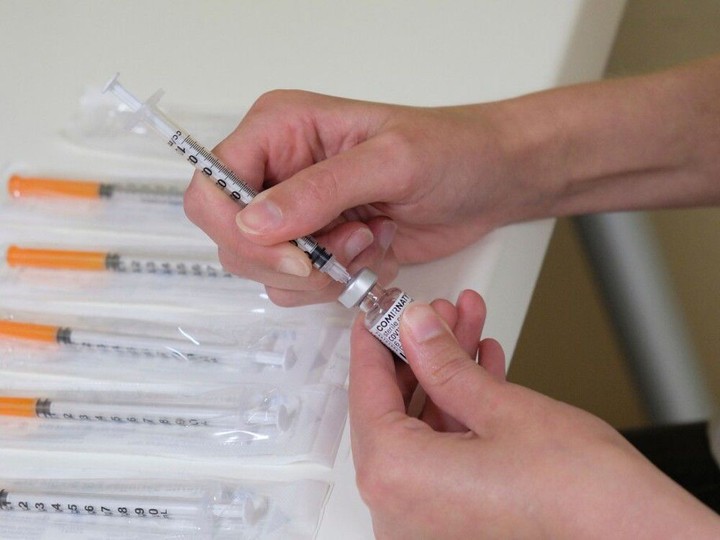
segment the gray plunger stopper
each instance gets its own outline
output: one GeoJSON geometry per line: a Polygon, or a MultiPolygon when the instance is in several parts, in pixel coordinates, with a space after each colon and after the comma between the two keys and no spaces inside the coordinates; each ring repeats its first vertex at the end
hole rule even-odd
{"type": "Polygon", "coordinates": [[[341,304],[347,308],[351,308],[360,304],[370,290],[374,287],[377,282],[377,276],[374,272],[367,268],[363,268],[348,282],[344,290],[340,295],[338,299],[341,304]]]}

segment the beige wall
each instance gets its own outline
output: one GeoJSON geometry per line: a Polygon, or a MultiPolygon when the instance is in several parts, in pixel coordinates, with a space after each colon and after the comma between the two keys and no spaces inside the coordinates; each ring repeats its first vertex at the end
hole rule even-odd
{"type": "MultiPolygon", "coordinates": [[[[509,374],[510,379],[591,411],[620,428],[646,424],[647,420],[594,281],[570,220],[560,220],[556,228],[509,374]]],[[[706,379],[712,392],[720,397],[720,246],[720,208],[653,212],[650,216],[658,237],[675,290],[706,379]]],[[[720,52],[720,0],[629,0],[607,69],[608,77],[631,75],[667,67],[692,59],[720,52]]]]}

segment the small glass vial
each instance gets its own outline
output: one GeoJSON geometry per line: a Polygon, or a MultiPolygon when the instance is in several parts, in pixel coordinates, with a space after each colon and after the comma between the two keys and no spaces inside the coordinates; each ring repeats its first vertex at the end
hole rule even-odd
{"type": "Polygon", "coordinates": [[[407,362],[399,337],[399,329],[400,317],[405,308],[413,299],[398,288],[384,289],[377,284],[377,275],[367,268],[363,268],[349,281],[339,299],[340,303],[348,308],[359,307],[365,314],[365,327],[377,338],[403,361],[407,362]]]}

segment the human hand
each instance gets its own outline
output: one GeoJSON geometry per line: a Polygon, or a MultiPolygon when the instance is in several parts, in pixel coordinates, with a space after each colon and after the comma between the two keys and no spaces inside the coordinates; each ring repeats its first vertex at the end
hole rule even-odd
{"type": "Polygon", "coordinates": [[[690,65],[650,75],[559,88],[492,103],[442,108],[417,108],[366,103],[295,91],[272,91],[258,100],[235,131],[216,148],[217,154],[242,178],[262,193],[238,215],[237,206],[196,173],[186,196],[186,213],[218,243],[222,262],[231,271],[264,283],[272,300],[286,306],[337,298],[340,286],[311,268],[309,259],[286,241],[312,233],[351,270],[370,265],[386,284],[402,263],[424,262],[455,252],[501,224],[535,218],[632,209],[703,205],[720,202],[717,95],[720,88],[720,55],[690,65]]]}
{"type": "Polygon", "coordinates": [[[412,370],[431,401],[418,419],[405,414],[408,398],[413,386],[402,364],[397,368],[390,353],[357,322],[353,331],[350,382],[350,417],[353,453],[360,492],[372,514],[374,530],[378,538],[554,538],[718,538],[718,517],[657,470],[612,428],[592,415],[505,381],[502,349],[492,340],[477,341],[485,318],[483,303],[477,294],[467,291],[461,295],[456,308],[443,300],[428,306],[417,302],[407,307],[401,321],[401,339],[412,370]],[[479,348],[479,366],[472,360],[479,348]]]}
{"type": "Polygon", "coordinates": [[[186,214],[218,244],[222,264],[232,272],[264,283],[272,300],[284,306],[335,299],[340,287],[323,274],[313,271],[307,256],[286,242],[311,233],[352,272],[364,266],[372,267],[385,284],[397,273],[398,264],[418,262],[438,258],[461,249],[513,215],[508,205],[500,209],[499,199],[518,203],[525,197],[515,194],[503,148],[499,119],[485,106],[418,108],[366,103],[295,91],[280,91],[261,96],[235,131],[216,147],[215,153],[255,190],[263,190],[243,211],[236,205],[197,172],[185,196],[186,214]]]}

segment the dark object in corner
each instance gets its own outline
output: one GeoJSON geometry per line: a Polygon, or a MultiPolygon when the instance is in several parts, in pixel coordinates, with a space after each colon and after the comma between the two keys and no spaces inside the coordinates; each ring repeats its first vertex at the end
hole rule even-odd
{"type": "Polygon", "coordinates": [[[711,453],[707,433],[707,422],[652,427],[622,431],[622,434],[642,453],[663,472],[716,512],[720,514],[720,470],[711,453]]]}

